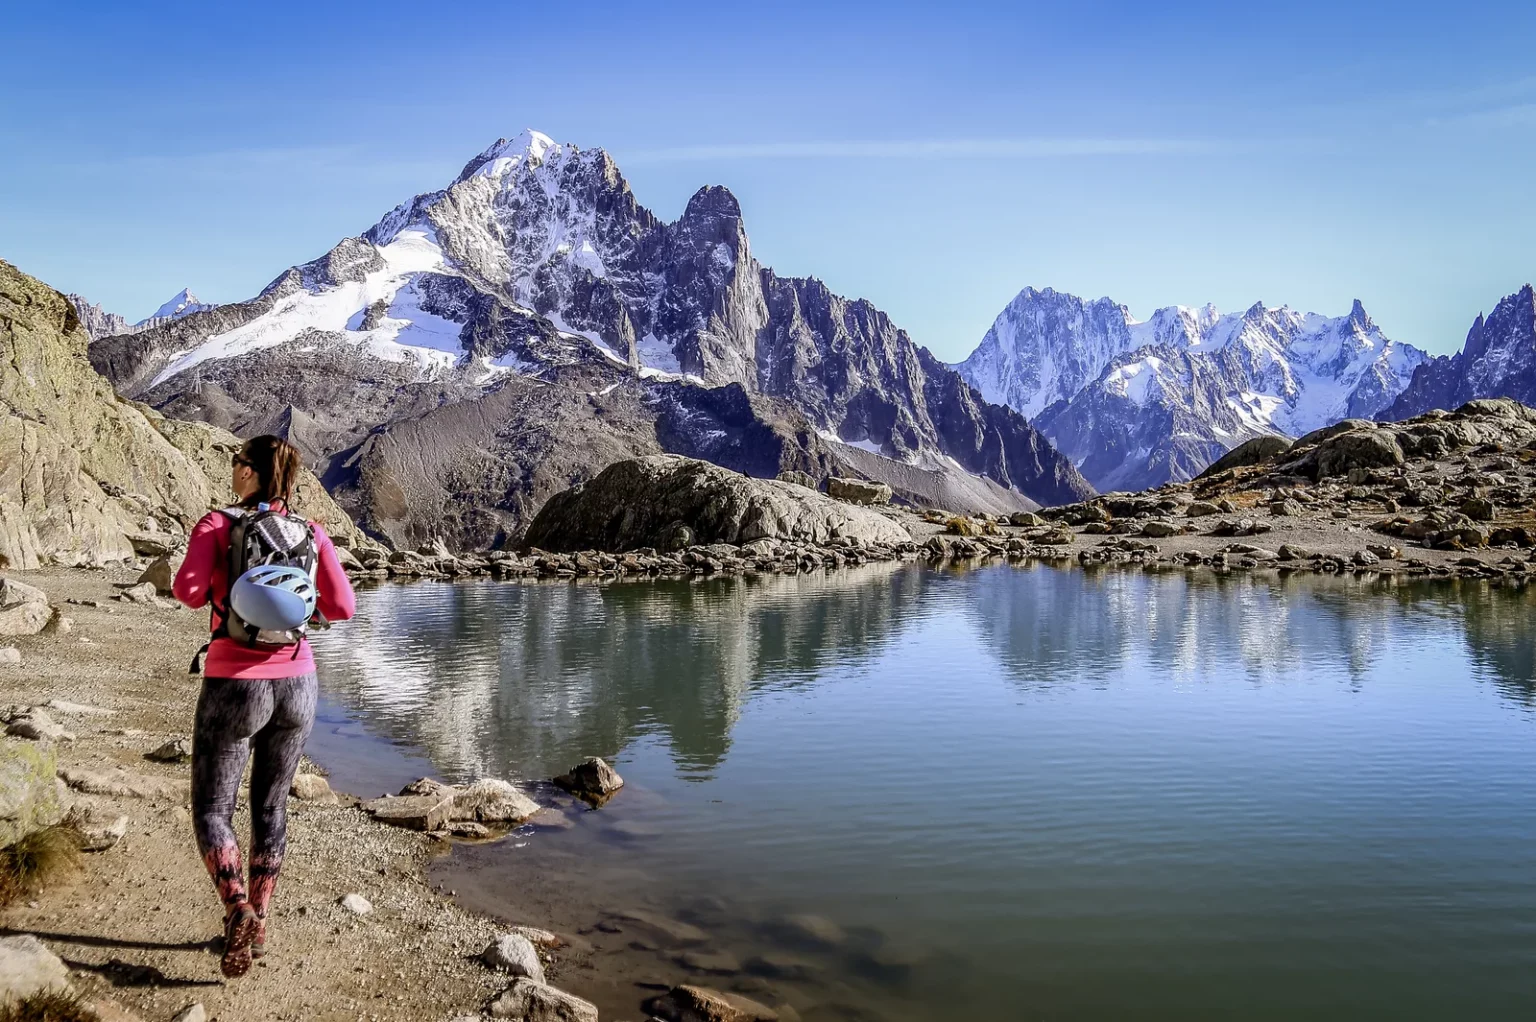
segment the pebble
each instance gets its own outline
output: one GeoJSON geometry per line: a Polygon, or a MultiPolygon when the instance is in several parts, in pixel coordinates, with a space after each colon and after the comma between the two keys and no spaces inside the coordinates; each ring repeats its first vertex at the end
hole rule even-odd
{"type": "Polygon", "coordinates": [[[171,1022],[206,1022],[207,1018],[206,1009],[200,1001],[183,1009],[174,1016],[171,1022]]]}
{"type": "Polygon", "coordinates": [[[360,894],[354,892],[346,895],[338,900],[341,907],[358,916],[364,916],[370,914],[373,910],[372,904],[360,894]]]}

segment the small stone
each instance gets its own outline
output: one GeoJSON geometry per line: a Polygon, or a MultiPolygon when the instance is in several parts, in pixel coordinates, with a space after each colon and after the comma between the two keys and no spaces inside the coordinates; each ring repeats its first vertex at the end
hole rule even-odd
{"type": "Polygon", "coordinates": [[[675,956],[674,960],[683,967],[693,972],[721,975],[732,975],[741,971],[741,963],[734,955],[724,952],[687,951],[675,956]]]}
{"type": "Polygon", "coordinates": [[[145,754],[146,758],[157,762],[170,763],[180,763],[192,758],[192,743],[190,738],[180,737],[166,742],[150,752],[145,754]]]}
{"type": "Polygon", "coordinates": [[[335,797],[326,778],[317,774],[307,773],[295,774],[289,793],[294,798],[311,801],[320,800],[329,800],[334,801],[335,797]]]}
{"type": "Polygon", "coordinates": [[[6,734],[35,741],[72,741],[75,737],[60,724],[56,723],[44,709],[34,707],[23,711],[12,719],[7,726],[6,734]]]}
{"type": "Polygon", "coordinates": [[[364,916],[370,914],[373,910],[372,904],[360,894],[354,892],[346,895],[339,900],[338,904],[348,911],[358,916],[364,916]]]}
{"type": "Polygon", "coordinates": [[[119,595],[125,601],[141,604],[155,606],[161,605],[154,582],[143,582],[124,589],[119,595]]]}
{"type": "Polygon", "coordinates": [[[487,1007],[492,1018],[506,1018],[534,1022],[599,1022],[599,1013],[595,1005],[544,983],[520,976],[487,1007]]]}
{"type": "Polygon", "coordinates": [[[494,832],[485,825],[474,821],[466,820],[455,820],[448,823],[446,829],[446,834],[463,838],[483,839],[491,837],[494,832]]]}
{"type": "Polygon", "coordinates": [[[794,941],[824,947],[839,947],[847,941],[847,934],[840,926],[831,920],[821,916],[809,914],[800,914],[787,917],[780,921],[779,928],[794,941]]]}
{"type": "Polygon", "coordinates": [[[90,852],[105,851],[117,845],[125,837],[129,822],[128,815],[118,815],[109,822],[101,822],[93,816],[88,816],[85,820],[77,822],[77,828],[81,836],[81,847],[83,851],[90,852]]]}
{"type": "Polygon", "coordinates": [[[1184,513],[1186,517],[1201,517],[1221,513],[1222,509],[1216,503],[1205,501],[1194,501],[1185,508],[1184,513]]]}
{"type": "Polygon", "coordinates": [[[35,603],[48,604],[47,594],[39,588],[5,577],[0,577],[0,609],[6,609],[22,604],[35,603]]]}
{"type": "Polygon", "coordinates": [[[519,925],[511,928],[509,932],[523,937],[536,946],[548,948],[557,948],[565,945],[565,941],[556,934],[550,931],[528,926],[519,925]]]}
{"type": "Polygon", "coordinates": [[[49,989],[65,992],[70,991],[69,972],[62,960],[30,933],[0,939],[0,1000],[10,1001],[24,999],[49,989]]]}
{"type": "Polygon", "coordinates": [[[14,666],[22,663],[22,656],[20,650],[14,647],[0,647],[0,665],[14,666]]]}
{"type": "Polygon", "coordinates": [[[454,788],[437,794],[380,798],[364,803],[362,808],[381,822],[417,830],[430,831],[441,830],[450,818],[454,799],[454,788]]]}
{"type": "Polygon", "coordinates": [[[540,983],[544,983],[544,971],[533,943],[523,935],[509,932],[501,935],[485,948],[480,959],[491,968],[518,976],[525,977],[540,983]]]}
{"type": "Polygon", "coordinates": [[[1142,535],[1153,538],[1164,538],[1180,534],[1182,530],[1178,526],[1168,522],[1159,520],[1150,520],[1143,524],[1140,531],[1142,535]]]}
{"type": "Polygon", "coordinates": [[[168,556],[162,555],[154,560],[136,580],[136,584],[148,583],[153,585],[157,594],[167,596],[172,595],[172,587],[175,571],[168,556]]]}
{"type": "Polygon", "coordinates": [[[206,1022],[207,1018],[206,1011],[202,1002],[197,1002],[183,1009],[173,1017],[172,1022],[206,1022]]]}

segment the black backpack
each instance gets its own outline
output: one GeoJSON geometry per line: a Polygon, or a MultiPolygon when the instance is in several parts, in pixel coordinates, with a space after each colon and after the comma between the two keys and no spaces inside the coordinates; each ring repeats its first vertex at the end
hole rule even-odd
{"type": "Polygon", "coordinates": [[[293,659],[297,657],[309,624],[283,631],[265,631],[241,619],[230,604],[228,587],[253,567],[270,565],[299,568],[313,579],[318,561],[318,550],[313,527],[306,519],[259,503],[255,508],[235,506],[222,509],[219,513],[231,521],[225,592],[210,600],[221,621],[208,642],[195,654],[189,673],[199,673],[201,659],[215,638],[227,637],[252,648],[293,647],[293,659]]]}

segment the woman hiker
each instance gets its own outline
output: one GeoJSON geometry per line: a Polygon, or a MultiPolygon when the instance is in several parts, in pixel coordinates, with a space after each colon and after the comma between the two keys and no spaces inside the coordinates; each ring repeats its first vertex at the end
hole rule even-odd
{"type": "Polygon", "coordinates": [[[226,977],[241,977],[264,952],[267,915],[286,847],[286,800],[316,713],[317,679],[313,657],[303,632],[311,622],[344,621],[355,614],[355,598],[331,540],[320,525],[286,513],[302,465],[298,451],[283,439],[265,434],[247,441],[232,460],[232,487],[239,503],[201,518],[191,534],[186,558],[172,585],[176,598],[192,609],[211,604],[211,642],[205,646],[206,672],[196,710],[192,765],[192,805],[196,841],[225,909],[225,942],[220,969],[226,977]],[[251,842],[247,885],[232,821],[244,768],[254,750],[250,788],[251,842]]]}

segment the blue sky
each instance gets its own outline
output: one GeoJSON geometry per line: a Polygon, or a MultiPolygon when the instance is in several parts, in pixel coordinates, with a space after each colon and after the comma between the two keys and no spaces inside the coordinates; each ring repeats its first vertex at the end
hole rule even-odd
{"type": "Polygon", "coordinates": [[[1536,275],[1536,196],[1529,184],[1536,147],[1536,5],[1526,4],[1147,4],[648,4],[60,4],[22,6],[6,13],[7,59],[0,67],[0,259],[137,319],[185,285],[209,302],[246,299],[288,266],[315,257],[414,193],[444,186],[474,152],[525,127],[613,153],[641,202],[670,220],[699,185],[726,184],[742,202],[755,254],[782,274],[815,275],[841,293],[869,298],[943,358],[963,358],[1010,297],[1026,284],[1118,299],[1142,317],[1160,305],[1214,303],[1229,311],[1259,300],[1341,315],[1358,296],[1389,335],[1442,352],[1458,347],[1473,316],[1536,275]]]}

